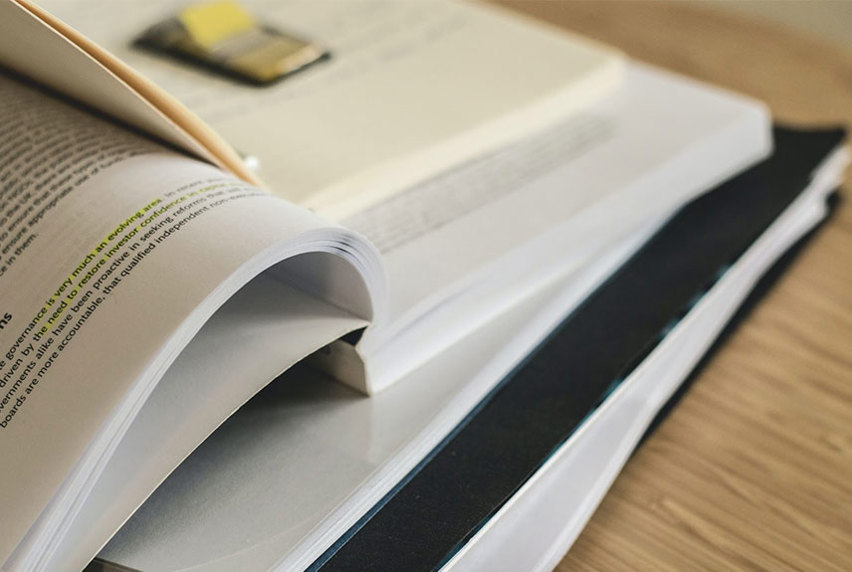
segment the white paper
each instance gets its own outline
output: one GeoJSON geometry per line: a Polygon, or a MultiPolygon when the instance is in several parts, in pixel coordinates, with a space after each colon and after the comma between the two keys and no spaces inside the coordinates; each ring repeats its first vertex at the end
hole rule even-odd
{"type": "MultiPolygon", "coordinates": [[[[302,258],[293,260],[292,283],[309,285],[332,304],[349,305],[349,313],[368,320],[384,294],[376,253],[364,240],[272,195],[249,186],[207,164],[180,155],[4,75],[0,79],[3,178],[0,307],[6,317],[0,336],[3,356],[0,360],[0,484],[11,493],[0,500],[0,559],[8,566],[27,566],[82,501],[132,419],[171,362],[215,311],[243,285],[282,260],[309,253],[336,253],[336,264],[307,265],[302,258]],[[7,560],[17,545],[14,562],[7,560]]],[[[316,348],[317,341],[296,337],[288,349],[301,356],[316,348]]]]}
{"type": "Polygon", "coordinates": [[[337,220],[443,169],[497,147],[564,117],[612,89],[618,82],[623,58],[613,50],[487,5],[442,1],[357,1],[245,2],[246,7],[260,23],[301,34],[330,48],[333,57],[275,85],[257,89],[132,47],[130,43],[144,28],[174,14],[180,5],[174,2],[117,3],[100,0],[54,0],[43,4],[182,101],[242,153],[259,158],[261,176],[273,192],[337,220]]]}
{"type": "Polygon", "coordinates": [[[344,221],[382,246],[389,284],[389,319],[370,329],[359,344],[374,392],[380,390],[465,334],[543,285],[571,273],[649,221],[660,218],[765,155],[771,148],[768,113],[761,105],[641,64],[630,63],[621,86],[610,96],[545,131],[409,189],[359,215],[344,221]]]}

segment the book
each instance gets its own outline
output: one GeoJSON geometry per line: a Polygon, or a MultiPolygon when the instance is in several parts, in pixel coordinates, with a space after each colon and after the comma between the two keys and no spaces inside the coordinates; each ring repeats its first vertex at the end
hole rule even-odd
{"type": "Polygon", "coordinates": [[[570,281],[498,320],[411,379],[370,400],[362,401],[312,370],[291,371],[264,390],[208,440],[175,472],[100,554],[103,559],[135,568],[352,569],[552,569],[575,538],[656,413],[704,355],[759,280],[783,253],[823,220],[829,209],[827,202],[848,159],[841,130],[805,131],[777,128],[773,156],[684,207],[579,306],[570,281]],[[246,449],[239,444],[259,435],[264,445],[246,449]],[[243,495],[221,495],[236,489],[243,495]]]}
{"type": "MultiPolygon", "coordinates": [[[[323,570],[357,569],[379,561],[382,569],[505,570],[548,570],[558,563],[658,411],[704,356],[765,273],[828,216],[833,192],[849,160],[842,129],[800,131],[777,128],[773,156],[687,205],[661,228],[640,250],[571,314],[496,387],[410,475],[309,568],[323,570]]],[[[558,306],[545,309],[544,316],[558,315],[558,306]]]]}
{"type": "MultiPolygon", "coordinates": [[[[0,10],[0,90],[3,138],[0,238],[0,344],[0,404],[0,483],[11,492],[0,505],[0,556],[9,569],[83,566],[169,473],[227,417],[278,374],[310,355],[310,363],[367,394],[390,391],[399,380],[421,372],[466,336],[568,281],[577,302],[633,252],[682,204],[767,154],[771,145],[768,115],[760,103],[626,60],[614,51],[479,4],[434,2],[417,45],[334,44],[335,36],[324,38],[339,56],[262,96],[214,78],[193,77],[192,83],[214,99],[196,102],[201,115],[260,160],[268,190],[228,143],[172,96],[56,17],[27,1],[4,0],[0,10]],[[521,82],[494,62],[510,63],[517,58],[521,82]],[[243,102],[227,112],[215,106],[222,102],[243,102]],[[429,85],[410,80],[429,71],[429,85]],[[481,104],[485,93],[493,95],[493,108],[481,104]],[[399,49],[399,58],[386,62],[390,48],[399,49]],[[352,109],[352,93],[366,91],[352,109]],[[355,123],[339,123],[335,109],[355,123]]],[[[286,17],[316,35],[341,18],[358,30],[372,13],[333,12],[330,4],[305,3],[286,17]]],[[[387,30],[400,20],[420,22],[409,4],[381,4],[387,30]]],[[[77,4],[65,1],[53,7],[73,20],[77,4]]],[[[174,69],[158,80],[187,79],[174,69]]],[[[128,38],[113,36],[106,47],[117,47],[128,38]]],[[[163,64],[150,61],[146,74],[163,64]]]]}
{"type": "MultiPolygon", "coordinates": [[[[379,391],[517,299],[571,268],[563,253],[594,233],[600,244],[625,236],[652,216],[666,216],[680,203],[769,152],[769,115],[759,103],[690,82],[640,66],[628,66],[621,54],[490,7],[464,3],[360,3],[344,10],[340,5],[307,2],[257,5],[269,23],[320,39],[339,57],[263,92],[127,47],[140,22],[151,22],[163,15],[156,3],[133,8],[108,2],[58,2],[50,7],[80,22],[94,38],[180,98],[243,153],[258,158],[269,189],[367,236],[381,251],[388,282],[386,313],[354,344],[334,344],[325,362],[336,376],[369,393],[379,391]],[[616,97],[579,115],[576,108],[628,82],[636,85],[621,102],[616,97]],[[407,45],[416,32],[431,38],[416,50],[407,45]],[[524,82],[504,73],[504,67],[522,70],[524,82]],[[381,63],[392,50],[400,50],[391,67],[381,63]],[[655,137],[660,124],[668,125],[669,138],[655,137]],[[269,117],[290,128],[269,128],[269,117]],[[494,223],[511,216],[516,222],[509,226],[494,223]],[[398,22],[419,23],[400,32],[398,22]],[[342,171],[330,182],[331,164],[342,171]],[[623,208],[628,193],[635,197],[630,208],[623,208]],[[496,107],[486,116],[482,100],[496,107]],[[617,154],[620,169],[608,168],[617,154]],[[410,77],[429,78],[428,87],[410,77]],[[564,208],[579,213],[569,221],[564,208]],[[460,240],[470,244],[466,249],[454,248],[460,240]],[[562,190],[583,187],[568,196],[562,190]]],[[[592,243],[574,264],[594,256],[592,243]]]]}

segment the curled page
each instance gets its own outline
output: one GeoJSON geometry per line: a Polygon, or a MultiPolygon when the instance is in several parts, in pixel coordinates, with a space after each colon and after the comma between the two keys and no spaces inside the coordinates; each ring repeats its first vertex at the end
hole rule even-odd
{"type": "MultiPolygon", "coordinates": [[[[281,351],[269,353],[285,367],[338,337],[380,316],[385,287],[376,251],[360,237],[203,162],[184,156],[61,100],[13,76],[0,76],[0,173],[0,317],[0,484],[11,492],[0,501],[0,558],[10,570],[35,566],[67,528],[124,435],[174,361],[219,308],[241,290],[281,296],[309,316],[289,315],[306,326],[301,332],[277,332],[281,351]]],[[[240,386],[217,397],[207,386],[185,387],[168,404],[179,404],[187,419],[197,403],[209,404],[211,415],[199,417],[176,454],[178,461],[243,401],[281,371],[267,364],[252,376],[233,376],[222,383],[240,386]]],[[[249,329],[218,332],[233,351],[240,347],[239,333],[265,327],[263,308],[248,303],[229,307],[249,329]]]]}
{"type": "Polygon", "coordinates": [[[231,147],[210,128],[174,98],[105,50],[49,13],[27,0],[3,0],[0,4],[0,64],[76,100],[231,172],[248,182],[258,185],[259,181],[231,147]]]}

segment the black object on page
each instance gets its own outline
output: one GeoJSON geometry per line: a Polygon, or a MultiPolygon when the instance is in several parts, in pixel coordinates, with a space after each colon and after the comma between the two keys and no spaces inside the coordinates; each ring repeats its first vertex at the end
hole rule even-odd
{"type": "Polygon", "coordinates": [[[557,327],[554,333],[496,387],[448,437],[390,493],[311,565],[311,570],[432,570],[440,567],[462,547],[607,397],[615,381],[622,379],[657,345],[672,322],[681,319],[694,303],[806,187],[816,166],[844,140],[842,129],[806,131],[778,127],[774,130],[775,148],[774,155],[685,206],[603,285],[557,327]]]}

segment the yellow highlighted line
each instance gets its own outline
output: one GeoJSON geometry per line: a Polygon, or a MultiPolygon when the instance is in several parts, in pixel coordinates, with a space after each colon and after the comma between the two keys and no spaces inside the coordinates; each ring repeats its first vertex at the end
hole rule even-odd
{"type": "Polygon", "coordinates": [[[130,228],[131,224],[140,219],[156,207],[162,203],[162,199],[156,199],[141,208],[119,224],[104,237],[93,250],[89,252],[75,268],[73,272],[60,284],[53,296],[48,299],[38,313],[35,323],[40,322],[48,313],[49,309],[62,298],[64,305],[51,315],[48,321],[41,329],[41,333],[46,333],[50,327],[60,318],[69,305],[65,302],[74,298],[79,292],[79,287],[83,286],[92,278],[92,271],[86,272],[77,284],[77,279],[106,248],[121,235],[130,229],[114,248],[110,249],[107,254],[100,258],[94,268],[95,272],[141,229],[176,205],[203,193],[220,188],[224,185],[218,183],[181,196],[158,208],[150,215],[134,227],[130,228]]]}

